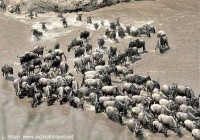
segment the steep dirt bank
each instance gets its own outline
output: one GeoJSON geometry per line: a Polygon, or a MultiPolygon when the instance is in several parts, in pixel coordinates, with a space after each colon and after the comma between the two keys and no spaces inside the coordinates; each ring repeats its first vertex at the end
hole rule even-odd
{"type": "Polygon", "coordinates": [[[12,4],[19,3],[24,6],[26,10],[31,10],[36,12],[41,13],[52,11],[61,12],[73,12],[84,11],[88,12],[91,11],[104,7],[113,5],[118,3],[134,1],[135,0],[7,0],[8,4],[12,4]]]}

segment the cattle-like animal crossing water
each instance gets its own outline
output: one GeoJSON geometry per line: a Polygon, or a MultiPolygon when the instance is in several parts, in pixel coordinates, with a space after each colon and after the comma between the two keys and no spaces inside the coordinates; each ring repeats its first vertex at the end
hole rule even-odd
{"type": "MultiPolygon", "coordinates": [[[[109,21],[115,21],[116,18],[120,17],[120,23],[137,27],[137,26],[148,23],[155,26],[156,30],[161,29],[167,33],[171,49],[164,54],[160,54],[158,50],[154,51],[157,41],[156,34],[153,34],[151,38],[146,37],[142,37],[146,42],[146,48],[149,52],[142,55],[142,59],[133,65],[133,69],[135,73],[145,75],[150,75],[152,79],[159,80],[160,85],[176,83],[179,85],[186,85],[192,88],[195,94],[199,94],[200,80],[200,60],[199,56],[200,52],[199,40],[200,36],[199,32],[200,28],[199,5],[198,1],[194,0],[165,0],[163,1],[147,1],[119,4],[114,6],[108,7],[87,13],[83,13],[83,21],[88,16],[92,16],[93,21],[100,23],[101,20],[105,20],[105,26],[108,26],[109,21]]],[[[0,137],[10,135],[22,136],[29,135],[64,135],[73,136],[73,140],[125,140],[136,139],[134,134],[129,131],[126,126],[122,126],[109,120],[104,114],[95,114],[94,108],[88,107],[84,111],[70,107],[68,104],[60,105],[56,102],[53,106],[48,106],[44,103],[35,108],[31,108],[30,104],[27,99],[19,99],[16,97],[12,82],[13,79],[5,80],[0,75],[0,137]]],[[[100,26],[97,31],[91,26],[87,25],[85,21],[83,23],[75,21],[75,13],[65,14],[69,27],[64,30],[61,23],[57,18],[57,14],[51,13],[40,15],[35,19],[25,19],[21,16],[15,15],[8,13],[4,14],[0,12],[0,66],[7,64],[13,65],[14,71],[14,78],[17,78],[17,71],[20,67],[20,63],[17,57],[32,49],[35,45],[43,45],[51,49],[56,42],[60,42],[62,51],[63,49],[67,55],[70,70],[81,84],[82,74],[77,74],[73,68],[73,62],[74,56],[73,52],[68,53],[66,45],[75,37],[79,37],[80,31],[87,30],[91,32],[90,41],[93,45],[93,47],[97,47],[97,40],[98,36],[103,36],[105,28],[100,26]],[[40,22],[47,21],[46,25],[48,30],[40,41],[34,41],[32,35],[31,28],[38,28],[40,31],[40,22]]],[[[119,43],[114,43],[108,39],[105,44],[107,47],[116,46],[119,50],[123,50],[128,47],[128,43],[131,39],[127,37],[119,41],[119,43]]],[[[163,134],[153,134],[144,129],[144,137],[147,139],[163,139],[163,134]]],[[[193,139],[191,135],[188,131],[183,130],[185,135],[180,139],[193,139]]],[[[166,139],[179,139],[176,135],[170,131],[170,136],[166,139]]]]}

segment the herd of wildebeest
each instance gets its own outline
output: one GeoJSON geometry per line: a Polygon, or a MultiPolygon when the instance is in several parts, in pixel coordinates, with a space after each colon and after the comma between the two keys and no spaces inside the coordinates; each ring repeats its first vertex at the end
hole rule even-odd
{"type": "MultiPolygon", "coordinates": [[[[131,132],[135,133],[136,136],[141,138],[143,135],[142,128],[148,129],[153,133],[163,133],[165,137],[169,136],[168,130],[174,131],[179,137],[183,137],[182,127],[190,131],[196,140],[200,140],[200,94],[197,98],[191,88],[187,86],[181,86],[176,84],[160,86],[159,81],[154,80],[149,76],[143,76],[134,73],[132,68],[126,65],[127,61],[132,62],[141,59],[138,49],[143,48],[143,52],[146,53],[145,42],[138,39],[130,41],[128,48],[123,52],[118,51],[116,47],[111,47],[106,50],[104,46],[105,42],[105,38],[98,38],[98,43],[99,49],[94,50],[89,42],[90,31],[85,31],[80,33],[80,39],[74,38],[67,47],[68,52],[74,51],[74,67],[69,67],[64,51],[60,49],[60,45],[58,42],[44,54],[45,46],[35,46],[32,50],[27,52],[22,56],[18,56],[22,67],[18,72],[18,78],[13,81],[13,85],[15,90],[16,96],[20,98],[28,97],[32,107],[36,107],[45,101],[48,106],[57,102],[61,105],[67,103],[72,107],[84,109],[85,104],[90,104],[95,107],[95,113],[105,112],[108,118],[115,122],[122,124],[126,124],[131,132]],[[73,74],[68,72],[70,68],[76,70],[76,72],[82,74],[82,79],[81,84],[77,81],[73,74]],[[123,84],[122,89],[114,83],[117,77],[123,84]],[[106,62],[105,56],[108,57],[108,61],[106,62]]],[[[105,32],[105,36],[116,42],[119,40],[115,37],[123,38],[129,36],[139,37],[143,35],[151,36],[151,34],[156,32],[154,27],[149,25],[145,25],[139,28],[135,31],[131,31],[131,26],[126,26],[125,30],[120,24],[119,19],[114,22],[110,22],[110,27],[105,32]]],[[[158,42],[156,48],[169,48],[166,34],[162,31],[158,31],[158,42]]],[[[4,65],[1,69],[7,80],[9,74],[13,74],[13,68],[9,65],[4,65]]],[[[33,28],[33,35],[36,40],[41,39],[43,32],[33,28]]],[[[64,28],[68,27],[66,19],[60,13],[57,18],[60,18],[64,28]]],[[[87,17],[87,24],[93,24],[95,29],[99,27],[98,23],[93,23],[91,17],[87,17]]],[[[78,14],[75,20],[82,21],[82,14],[78,14]]],[[[47,30],[44,22],[41,23],[43,31],[47,30]]],[[[32,18],[32,12],[28,14],[32,18]]],[[[101,22],[102,26],[105,24],[101,22]]]]}

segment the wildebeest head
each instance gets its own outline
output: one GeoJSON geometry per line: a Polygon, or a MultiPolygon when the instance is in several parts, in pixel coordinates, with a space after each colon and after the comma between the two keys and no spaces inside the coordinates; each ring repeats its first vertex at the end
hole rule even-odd
{"type": "Polygon", "coordinates": [[[151,78],[152,77],[148,76],[146,77],[146,81],[151,80],[151,78]]]}

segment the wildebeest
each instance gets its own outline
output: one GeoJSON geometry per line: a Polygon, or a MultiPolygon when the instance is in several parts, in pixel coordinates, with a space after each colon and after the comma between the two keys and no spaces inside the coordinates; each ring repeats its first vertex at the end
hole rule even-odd
{"type": "Polygon", "coordinates": [[[142,135],[142,126],[141,125],[138,121],[134,119],[130,119],[129,121],[128,119],[127,125],[128,129],[132,132],[136,134],[137,137],[142,135]]]}
{"type": "Polygon", "coordinates": [[[200,140],[200,129],[193,129],[192,131],[192,135],[195,139],[196,140],[200,140]]]}
{"type": "Polygon", "coordinates": [[[86,31],[84,31],[80,33],[80,38],[82,39],[86,39],[84,40],[88,41],[88,37],[90,36],[90,32],[86,31]]]}
{"type": "Polygon", "coordinates": [[[21,86],[21,80],[20,79],[16,79],[13,81],[13,85],[15,90],[16,96],[19,96],[17,97],[21,98],[21,88],[20,90],[21,86]]]}
{"type": "Polygon", "coordinates": [[[97,51],[93,51],[92,54],[93,62],[99,60],[101,58],[103,58],[103,54],[101,52],[97,51]]]}
{"type": "Polygon", "coordinates": [[[42,28],[42,29],[46,31],[47,29],[45,24],[47,23],[45,22],[41,22],[42,28]]]}
{"type": "Polygon", "coordinates": [[[110,22],[110,29],[112,30],[116,30],[116,26],[115,22],[110,22]]]}
{"type": "Polygon", "coordinates": [[[20,5],[18,4],[15,5],[10,7],[9,6],[8,10],[10,13],[14,13],[14,12],[18,14],[20,14],[21,9],[20,11],[20,5]]]}
{"type": "Polygon", "coordinates": [[[38,55],[39,57],[39,55],[43,56],[44,48],[46,48],[46,45],[45,47],[43,46],[39,46],[41,45],[34,47],[32,51],[34,53],[38,55]]]}
{"type": "Polygon", "coordinates": [[[71,43],[67,46],[68,52],[70,52],[70,50],[74,47],[78,46],[82,47],[84,45],[82,40],[78,40],[75,38],[74,38],[71,43]]]}
{"type": "Polygon", "coordinates": [[[68,27],[68,25],[66,20],[67,19],[63,17],[61,20],[63,24],[63,27],[66,28],[68,27]]]}
{"type": "Polygon", "coordinates": [[[89,51],[92,52],[92,45],[88,43],[85,45],[85,49],[88,54],[89,51]]]}
{"type": "Polygon", "coordinates": [[[190,98],[195,97],[194,93],[190,87],[184,86],[179,86],[175,84],[174,86],[177,93],[177,95],[183,96],[187,96],[185,97],[190,98]]]}
{"type": "Polygon", "coordinates": [[[143,25],[144,30],[150,33],[156,33],[155,28],[154,26],[151,26],[147,24],[145,25],[143,25]]]}
{"type": "Polygon", "coordinates": [[[78,21],[82,21],[82,14],[77,13],[76,21],[77,20],[78,21]]]}
{"type": "Polygon", "coordinates": [[[74,62],[74,68],[76,68],[77,73],[78,71],[81,72],[85,66],[85,64],[83,60],[84,59],[78,58],[76,58],[74,62]]]}
{"type": "Polygon", "coordinates": [[[161,133],[163,133],[166,138],[168,136],[167,129],[163,124],[158,121],[153,121],[153,128],[156,132],[161,133]]]}
{"type": "Polygon", "coordinates": [[[99,48],[103,48],[104,44],[105,44],[105,40],[102,38],[98,38],[98,44],[99,48]]]}
{"type": "Polygon", "coordinates": [[[131,31],[131,35],[135,37],[139,37],[143,34],[147,35],[147,37],[151,37],[150,32],[145,30],[144,27],[141,27],[136,30],[135,31],[131,31]]]}
{"type": "Polygon", "coordinates": [[[43,35],[44,34],[36,29],[32,29],[34,30],[30,30],[33,32],[34,40],[40,40],[40,39],[43,35]]]}
{"type": "Polygon", "coordinates": [[[137,39],[133,41],[130,41],[129,44],[129,48],[131,48],[135,47],[139,49],[139,48],[143,48],[143,52],[146,52],[145,43],[145,41],[137,39]]]}
{"type": "Polygon", "coordinates": [[[138,48],[134,47],[132,48],[128,48],[126,51],[127,56],[132,60],[132,57],[135,56],[139,56],[140,58],[140,55],[138,51],[138,48]]]}
{"type": "Polygon", "coordinates": [[[59,68],[60,66],[61,75],[63,75],[67,73],[69,68],[68,64],[65,62],[63,61],[61,62],[59,68]]]}
{"type": "Polygon", "coordinates": [[[148,80],[151,80],[150,76],[145,76],[134,74],[135,75],[127,76],[126,77],[127,82],[135,83],[139,85],[146,83],[148,80]]]}
{"type": "Polygon", "coordinates": [[[159,123],[160,121],[163,125],[172,130],[176,133],[177,133],[177,135],[181,136],[182,135],[177,123],[173,117],[171,116],[166,115],[162,114],[161,113],[158,117],[159,123]]]}
{"type": "Polygon", "coordinates": [[[117,51],[117,47],[110,47],[109,51],[108,52],[109,60],[111,56],[116,56],[117,51]]]}
{"type": "Polygon", "coordinates": [[[69,105],[74,106],[72,107],[84,109],[84,105],[83,107],[84,103],[81,99],[78,99],[80,98],[73,96],[75,97],[70,97],[69,100],[69,105]]]}
{"type": "Polygon", "coordinates": [[[121,27],[119,28],[118,29],[118,35],[120,38],[124,38],[125,34],[125,32],[123,28],[121,27]]]}
{"type": "Polygon", "coordinates": [[[37,54],[34,53],[30,51],[28,52],[27,52],[22,56],[18,56],[16,57],[20,58],[20,63],[23,64],[32,60],[33,59],[37,58],[38,57],[37,54]]]}
{"type": "Polygon", "coordinates": [[[129,35],[131,35],[131,26],[127,25],[129,26],[124,26],[126,27],[125,32],[126,33],[129,35]]]}
{"type": "Polygon", "coordinates": [[[94,23],[94,28],[97,30],[99,26],[99,24],[98,23],[94,23]]]}
{"type": "Polygon", "coordinates": [[[146,83],[147,91],[152,92],[156,87],[156,89],[160,89],[160,85],[159,82],[158,82],[154,80],[148,80],[146,83]]]}
{"type": "Polygon", "coordinates": [[[6,5],[4,1],[2,0],[0,2],[0,9],[2,9],[5,13],[6,11],[6,5]]]}
{"type": "Polygon", "coordinates": [[[85,52],[85,48],[84,47],[80,47],[76,49],[74,53],[75,57],[75,58],[84,56],[85,52]]]}
{"type": "Polygon", "coordinates": [[[110,119],[115,122],[117,122],[121,124],[123,123],[122,120],[122,114],[118,112],[120,111],[117,110],[117,108],[110,106],[109,105],[106,109],[106,114],[108,117],[110,119]]]}
{"type": "Polygon", "coordinates": [[[88,18],[87,16],[87,24],[92,24],[92,20],[90,15],[88,18]]]}
{"type": "Polygon", "coordinates": [[[103,95],[107,96],[108,95],[114,96],[114,97],[118,95],[123,95],[122,91],[120,91],[120,89],[116,86],[106,86],[102,87],[102,89],[103,95]]]}
{"type": "Polygon", "coordinates": [[[168,42],[168,40],[166,36],[162,37],[162,35],[158,40],[155,50],[156,50],[158,47],[161,53],[164,52],[162,50],[166,48],[169,49],[170,48],[168,42]]]}
{"type": "Polygon", "coordinates": [[[9,78],[8,77],[8,74],[13,74],[13,70],[12,66],[10,66],[6,64],[1,68],[1,70],[3,74],[3,78],[5,74],[5,79],[9,78]]]}

